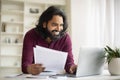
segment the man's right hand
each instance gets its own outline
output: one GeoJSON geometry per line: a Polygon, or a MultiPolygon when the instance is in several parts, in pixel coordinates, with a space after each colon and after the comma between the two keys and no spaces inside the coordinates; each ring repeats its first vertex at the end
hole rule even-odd
{"type": "Polygon", "coordinates": [[[34,75],[40,74],[43,70],[44,72],[45,66],[44,68],[42,64],[32,64],[28,66],[27,69],[28,73],[34,75]]]}

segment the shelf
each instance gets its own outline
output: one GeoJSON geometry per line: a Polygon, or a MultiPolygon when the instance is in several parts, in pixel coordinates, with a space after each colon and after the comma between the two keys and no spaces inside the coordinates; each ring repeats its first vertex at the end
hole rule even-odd
{"type": "Polygon", "coordinates": [[[26,3],[30,3],[39,4],[49,4],[54,5],[52,4],[56,5],[54,4],[59,5],[66,5],[66,0],[35,0],[37,1],[31,0],[26,0],[26,3]]]}
{"type": "Polygon", "coordinates": [[[1,13],[2,11],[1,15],[8,14],[15,14],[19,15],[20,14],[24,15],[24,11],[16,10],[2,10],[1,13]]]}
{"type": "Polygon", "coordinates": [[[22,43],[1,43],[2,46],[22,46],[22,43]]]}
{"type": "Polygon", "coordinates": [[[0,66],[0,68],[12,68],[10,69],[18,68],[22,68],[19,66],[0,66]]]}
{"type": "Polygon", "coordinates": [[[22,56],[17,54],[15,55],[3,55],[1,52],[1,57],[20,57],[22,56]]]}
{"type": "MultiPolygon", "coordinates": [[[[9,2],[20,3],[24,3],[25,0],[6,0],[3,2],[9,2]]],[[[1,0],[1,1],[2,1],[3,0],[1,0]]]]}
{"type": "Polygon", "coordinates": [[[23,24],[23,22],[21,21],[2,21],[1,23],[13,24],[23,24]]]}
{"type": "Polygon", "coordinates": [[[14,32],[1,32],[1,35],[23,35],[23,32],[16,32],[18,33],[14,32]]]}
{"type": "Polygon", "coordinates": [[[28,17],[35,17],[39,18],[41,14],[39,13],[26,13],[25,16],[28,17]]]}

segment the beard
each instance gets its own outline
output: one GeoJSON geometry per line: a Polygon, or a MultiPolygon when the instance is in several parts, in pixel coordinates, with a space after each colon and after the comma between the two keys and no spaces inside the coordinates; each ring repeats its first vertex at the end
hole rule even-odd
{"type": "Polygon", "coordinates": [[[51,32],[46,28],[45,27],[45,32],[47,36],[48,37],[52,40],[58,40],[61,36],[61,32],[63,31],[52,30],[51,32]]]}

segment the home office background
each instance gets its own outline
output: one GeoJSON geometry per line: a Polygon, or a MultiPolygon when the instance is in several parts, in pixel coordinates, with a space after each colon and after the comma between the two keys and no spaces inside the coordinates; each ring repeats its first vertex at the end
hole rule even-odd
{"type": "Polygon", "coordinates": [[[72,40],[73,50],[73,54],[75,59],[75,63],[77,63],[78,56],[79,52],[79,48],[82,46],[102,46],[109,45],[113,47],[120,47],[120,36],[119,38],[120,30],[119,24],[120,18],[120,0],[0,0],[0,75],[6,75],[18,73],[21,73],[21,62],[22,46],[24,34],[29,30],[35,26],[40,15],[45,9],[51,5],[54,5],[59,7],[64,10],[67,16],[68,21],[69,25],[68,32],[70,35],[72,40]]]}

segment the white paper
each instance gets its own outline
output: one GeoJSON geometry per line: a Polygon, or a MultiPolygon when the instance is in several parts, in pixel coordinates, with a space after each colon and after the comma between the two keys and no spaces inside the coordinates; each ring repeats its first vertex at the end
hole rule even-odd
{"type": "Polygon", "coordinates": [[[34,55],[35,63],[38,64],[43,64],[44,68],[45,66],[45,71],[54,71],[59,72],[64,70],[64,67],[66,62],[67,56],[67,52],[64,52],[51,49],[39,46],[36,46],[36,48],[34,48],[34,55]]]}

